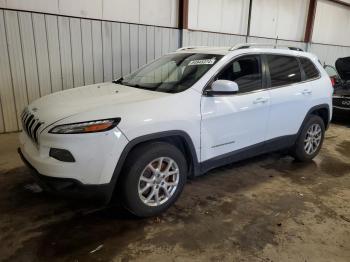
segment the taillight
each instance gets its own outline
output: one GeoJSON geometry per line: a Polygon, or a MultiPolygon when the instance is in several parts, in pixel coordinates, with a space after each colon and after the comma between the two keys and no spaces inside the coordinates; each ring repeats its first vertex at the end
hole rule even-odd
{"type": "Polygon", "coordinates": [[[336,82],[336,78],[334,77],[330,77],[331,82],[332,86],[332,91],[331,89],[332,97],[334,95],[336,82]]]}
{"type": "Polygon", "coordinates": [[[335,77],[330,77],[331,82],[333,87],[335,86],[336,82],[336,81],[335,77]]]}

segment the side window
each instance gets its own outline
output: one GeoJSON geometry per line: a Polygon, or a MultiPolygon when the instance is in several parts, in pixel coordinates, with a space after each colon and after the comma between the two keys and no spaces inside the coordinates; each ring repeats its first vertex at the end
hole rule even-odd
{"type": "Polygon", "coordinates": [[[319,73],[317,69],[313,63],[307,58],[304,58],[300,57],[299,59],[305,73],[306,79],[306,80],[318,77],[319,75],[319,73]]]}
{"type": "Polygon", "coordinates": [[[220,80],[226,80],[235,81],[238,85],[239,89],[239,93],[244,93],[262,89],[262,78],[261,67],[260,56],[252,55],[254,56],[245,56],[237,59],[232,62],[227,66],[218,74],[217,79],[220,80]]]}
{"type": "Polygon", "coordinates": [[[301,81],[301,74],[299,64],[295,57],[279,55],[266,55],[269,68],[270,75],[271,81],[271,87],[276,87],[296,83],[301,81]]]}

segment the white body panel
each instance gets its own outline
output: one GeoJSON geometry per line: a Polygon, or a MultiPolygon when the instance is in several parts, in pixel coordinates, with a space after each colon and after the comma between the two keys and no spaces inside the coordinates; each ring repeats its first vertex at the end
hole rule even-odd
{"type": "Polygon", "coordinates": [[[267,123],[269,112],[269,91],[261,91],[242,95],[210,97],[203,97],[201,106],[202,110],[202,129],[201,162],[217,156],[221,155],[265,141],[267,123]]]}
{"type": "Polygon", "coordinates": [[[37,145],[23,131],[20,137],[21,149],[24,156],[41,174],[54,177],[73,178],[84,184],[105,184],[110,182],[121,153],[130,141],[143,136],[162,132],[179,130],[186,133],[192,141],[197,159],[201,162],[277,137],[296,134],[309,110],[314,106],[326,104],[332,109],[331,84],[327,74],[318,63],[316,57],[308,53],[286,50],[255,48],[251,49],[241,49],[229,52],[228,49],[201,49],[180,51],[225,55],[210,70],[191,87],[185,91],[173,94],[150,91],[109,83],[87,86],[59,92],[42,98],[29,105],[28,109],[44,123],[39,133],[37,145]],[[211,97],[203,96],[203,89],[214,74],[231,60],[242,54],[274,53],[308,57],[313,60],[320,72],[320,79],[284,87],[264,90],[245,94],[211,97]],[[110,118],[122,118],[116,128],[106,132],[85,134],[52,134],[48,132],[54,126],[110,118]],[[61,162],[49,156],[49,148],[60,148],[69,150],[77,161],[73,163],[61,162]],[[303,90],[310,90],[310,94],[303,94],[303,90]],[[264,99],[261,103],[256,101],[260,98],[264,99]]]}
{"type": "Polygon", "coordinates": [[[272,139],[278,137],[289,135],[293,135],[297,133],[310,107],[311,101],[311,95],[307,92],[310,92],[309,83],[305,83],[303,84],[298,84],[287,86],[283,88],[279,88],[273,89],[269,91],[271,99],[270,106],[270,114],[268,120],[268,129],[266,138],[267,140],[272,139]]]}
{"type": "MultiPolygon", "coordinates": [[[[266,139],[267,140],[273,139],[279,137],[297,134],[308,111],[313,107],[318,105],[327,104],[332,108],[332,99],[330,99],[333,89],[329,82],[330,81],[322,67],[318,62],[316,57],[310,57],[320,72],[320,78],[311,81],[307,81],[282,87],[275,88],[269,90],[271,100],[270,103],[270,113],[268,123],[268,129],[266,139]]],[[[330,109],[330,119],[332,112],[330,109]]]]}
{"type": "Polygon", "coordinates": [[[24,156],[29,162],[41,174],[59,178],[72,178],[77,180],[84,184],[104,184],[109,182],[116,166],[118,159],[122,152],[123,148],[127,145],[128,141],[117,128],[103,133],[79,134],[64,135],[64,140],[61,134],[43,134],[40,138],[40,144],[38,148],[24,131],[20,136],[20,144],[21,150],[24,156]],[[59,161],[49,156],[49,152],[50,148],[63,148],[70,151],[74,157],[76,161],[72,163],[59,161]]]}

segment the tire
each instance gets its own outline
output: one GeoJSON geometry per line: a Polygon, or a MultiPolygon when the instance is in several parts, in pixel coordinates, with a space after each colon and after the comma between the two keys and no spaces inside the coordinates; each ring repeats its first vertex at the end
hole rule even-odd
{"type": "Polygon", "coordinates": [[[325,126],[322,118],[316,115],[312,115],[308,117],[306,122],[303,126],[295,144],[291,152],[292,156],[298,161],[303,162],[307,162],[312,160],[319,152],[322,146],[324,138],[325,130],[325,126]],[[310,136],[310,132],[319,134],[320,135],[310,136]],[[309,147],[306,146],[307,142],[307,138],[311,144],[309,147]]]}
{"type": "Polygon", "coordinates": [[[158,215],[168,209],[177,200],[181,193],[186,182],[187,174],[187,162],[182,152],[176,147],[170,144],[162,142],[155,142],[140,146],[132,151],[125,162],[122,183],[120,188],[122,193],[122,202],[125,208],[138,217],[146,217],[158,215]],[[177,175],[175,170],[178,170],[177,175]]]}

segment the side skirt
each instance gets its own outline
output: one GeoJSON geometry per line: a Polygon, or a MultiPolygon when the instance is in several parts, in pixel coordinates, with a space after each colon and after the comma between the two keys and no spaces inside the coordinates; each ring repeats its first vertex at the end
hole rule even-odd
{"type": "Polygon", "coordinates": [[[200,171],[198,175],[202,175],[214,168],[243,160],[249,158],[266,153],[280,150],[289,148],[294,145],[297,138],[297,134],[295,135],[290,135],[276,138],[263,142],[253,145],[222,155],[216,157],[205,161],[200,164],[200,171]]]}

